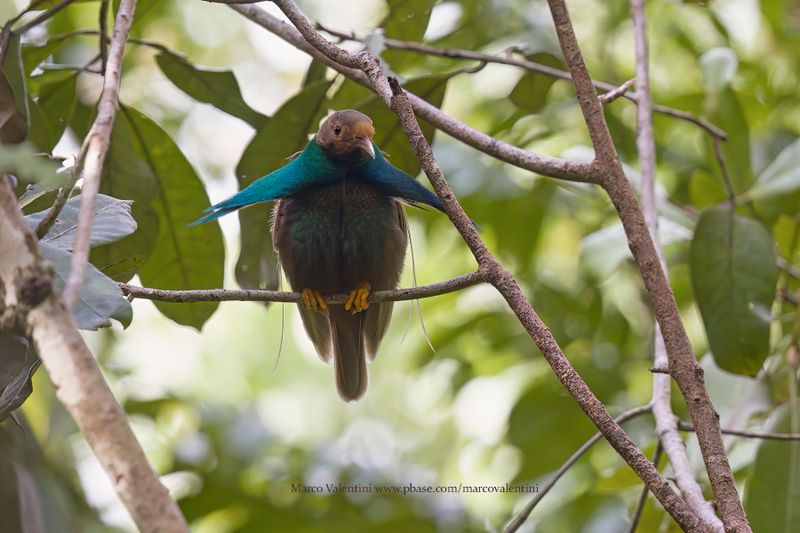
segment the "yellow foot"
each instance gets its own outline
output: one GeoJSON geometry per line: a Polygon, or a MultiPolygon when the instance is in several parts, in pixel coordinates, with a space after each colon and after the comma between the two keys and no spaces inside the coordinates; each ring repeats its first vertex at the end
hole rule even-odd
{"type": "Polygon", "coordinates": [[[303,301],[306,307],[312,311],[327,312],[328,310],[328,306],[321,293],[317,291],[307,288],[302,290],[303,296],[303,301]]]}
{"type": "Polygon", "coordinates": [[[362,282],[357,285],[356,289],[350,291],[348,301],[344,304],[344,309],[349,311],[353,314],[366,310],[369,306],[369,302],[368,300],[371,289],[371,284],[367,282],[362,282]]]}

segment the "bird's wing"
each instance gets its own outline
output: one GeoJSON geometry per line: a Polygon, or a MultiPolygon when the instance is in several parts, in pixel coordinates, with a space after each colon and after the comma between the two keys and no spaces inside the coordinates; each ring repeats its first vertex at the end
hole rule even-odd
{"type": "Polygon", "coordinates": [[[346,169],[342,164],[332,160],[326,156],[319,145],[312,139],[303,151],[298,154],[292,156],[288,163],[274,171],[254,181],[248,186],[231,197],[208,208],[204,211],[205,215],[189,225],[193,226],[207,222],[239,209],[256,203],[267,202],[290,196],[307,186],[327,183],[340,179],[346,169]]]}
{"type": "Polygon", "coordinates": [[[426,205],[444,212],[444,210],[440,200],[434,193],[424,187],[412,177],[390,163],[376,146],[374,159],[367,158],[352,170],[350,174],[357,178],[377,185],[388,194],[413,205],[426,205]]]}

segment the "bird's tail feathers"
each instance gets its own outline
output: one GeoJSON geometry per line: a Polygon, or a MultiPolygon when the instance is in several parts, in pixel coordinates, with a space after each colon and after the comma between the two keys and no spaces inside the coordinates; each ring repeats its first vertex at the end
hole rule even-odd
{"type": "Polygon", "coordinates": [[[368,375],[365,349],[362,331],[363,325],[362,313],[352,315],[340,305],[335,305],[330,308],[330,319],[334,360],[334,368],[339,395],[348,402],[357,400],[363,396],[366,391],[368,383],[368,375]]]}

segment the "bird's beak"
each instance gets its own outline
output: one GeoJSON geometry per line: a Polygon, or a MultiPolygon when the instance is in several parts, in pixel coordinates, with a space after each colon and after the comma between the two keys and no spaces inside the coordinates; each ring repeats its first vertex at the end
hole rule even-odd
{"type": "Polygon", "coordinates": [[[372,141],[368,136],[358,136],[353,139],[357,147],[362,150],[375,160],[375,152],[372,141]]]}

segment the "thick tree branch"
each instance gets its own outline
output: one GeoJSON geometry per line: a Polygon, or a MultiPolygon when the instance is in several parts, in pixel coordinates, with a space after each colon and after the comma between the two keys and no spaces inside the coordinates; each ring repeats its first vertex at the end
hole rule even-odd
{"type": "Polygon", "coordinates": [[[109,477],[117,493],[141,531],[164,532],[188,532],[184,518],[148,462],[127,421],[126,414],[109,388],[95,360],[77,329],[74,320],[55,293],[52,283],[52,270],[39,254],[35,237],[23,220],[12,191],[4,178],[0,180],[0,300],[8,310],[11,306],[24,324],[25,334],[31,337],[52,382],[58,398],[73,418],[109,477]]]}
{"type": "MultiPolygon", "coordinates": [[[[634,29],[636,65],[637,125],[637,143],[641,172],[640,192],[643,212],[660,264],[666,276],[667,267],[659,239],[658,206],[655,192],[656,150],[652,121],[652,105],[649,84],[649,61],[644,0],[631,0],[630,6],[634,29]]],[[[702,490],[694,477],[694,471],[689,461],[685,446],[677,428],[677,418],[671,409],[671,377],[667,374],[654,373],[652,402],[657,434],[661,447],[669,459],[677,484],[689,506],[711,530],[722,533],[723,526],[710,503],[705,500],[702,490]]],[[[654,330],[654,367],[668,367],[669,361],[660,327],[656,324],[654,330]]]]}
{"type": "MultiPolygon", "coordinates": [[[[567,160],[534,153],[503,142],[470,127],[446,114],[423,99],[411,93],[407,93],[416,114],[434,127],[476,149],[509,164],[547,176],[570,181],[596,183],[599,178],[588,163],[567,160]]],[[[352,80],[370,89],[374,90],[366,76],[359,68],[352,66],[352,62],[340,63],[320,51],[305,40],[298,30],[257,6],[247,5],[231,5],[230,7],[254,22],[352,80]]]]}
{"type": "MultiPolygon", "coordinates": [[[[400,40],[389,38],[384,38],[383,43],[386,48],[407,51],[427,55],[455,59],[473,60],[485,63],[492,63],[513,66],[532,72],[562,80],[571,81],[571,74],[567,71],[525,59],[518,59],[509,54],[495,55],[463,49],[443,48],[417,42],[400,40]]],[[[652,111],[695,124],[705,130],[712,136],[722,140],[728,139],[725,131],[706,120],[685,111],[655,104],[652,111]]],[[[601,81],[592,81],[595,88],[613,96],[609,97],[607,101],[623,97],[635,103],[638,98],[637,94],[629,91],[631,80],[618,87],[613,84],[601,81]]],[[[360,38],[353,34],[330,29],[317,23],[315,27],[337,38],[363,43],[366,39],[360,38]]]]}
{"type": "Polygon", "coordinates": [[[718,419],[704,384],[703,372],[695,357],[678,311],[674,297],[661,265],[635,194],[624,174],[608,129],[601,104],[598,100],[576,39],[564,0],[548,0],[564,55],[573,77],[578,100],[589,130],[596,156],[594,164],[598,172],[603,178],[602,184],[617,210],[628,238],[629,246],[642,276],[665,342],[671,374],[676,381],[686,401],[697,432],[698,440],[715,497],[726,530],[740,532],[751,531],[740,501],[723,443],[718,419]]]}
{"type": "Polygon", "coordinates": [[[71,258],[71,268],[63,294],[64,303],[68,309],[72,309],[77,299],[83,284],[85,270],[89,254],[91,230],[93,223],[96,198],[99,189],[103,165],[110,143],[111,132],[118,107],[119,93],[123,52],[133,20],[136,0],[121,0],[117,13],[104,75],[104,83],[98,106],[97,116],[83,144],[81,152],[85,152],[85,159],[81,162],[76,161],[76,165],[83,163],[83,182],[81,194],[81,202],[78,216],[76,237],[71,258]]]}
{"type": "Polygon", "coordinates": [[[536,313],[515,280],[490,252],[455,197],[445,179],[428,143],[422,134],[416,119],[410,98],[402,90],[396,80],[386,78],[376,57],[368,52],[352,55],[323,38],[291,0],[274,0],[277,5],[297,28],[306,40],[332,60],[351,68],[358,67],[364,72],[375,92],[397,115],[405,132],[438,196],[442,201],[446,212],[477,260],[480,270],[504,298],[523,326],[539,348],[561,382],[609,442],[641,478],[667,510],[683,528],[689,531],[706,531],[703,526],[631,439],[609,414],[602,403],[597,399],[563,353],[549,330],[536,313]]]}
{"type": "MultiPolygon", "coordinates": [[[[138,287],[120,282],[120,286],[124,293],[133,298],[182,303],[208,301],[251,301],[299,303],[303,301],[302,293],[264,290],[255,290],[243,289],[239,290],[223,289],[189,290],[169,290],[138,287]]],[[[400,301],[413,300],[437,296],[466,288],[484,282],[482,271],[477,271],[444,281],[418,287],[376,291],[372,292],[369,297],[369,303],[375,303],[385,301],[400,301]]],[[[325,295],[325,301],[330,304],[344,304],[348,299],[349,295],[341,294],[339,295],[325,295]]]]}

